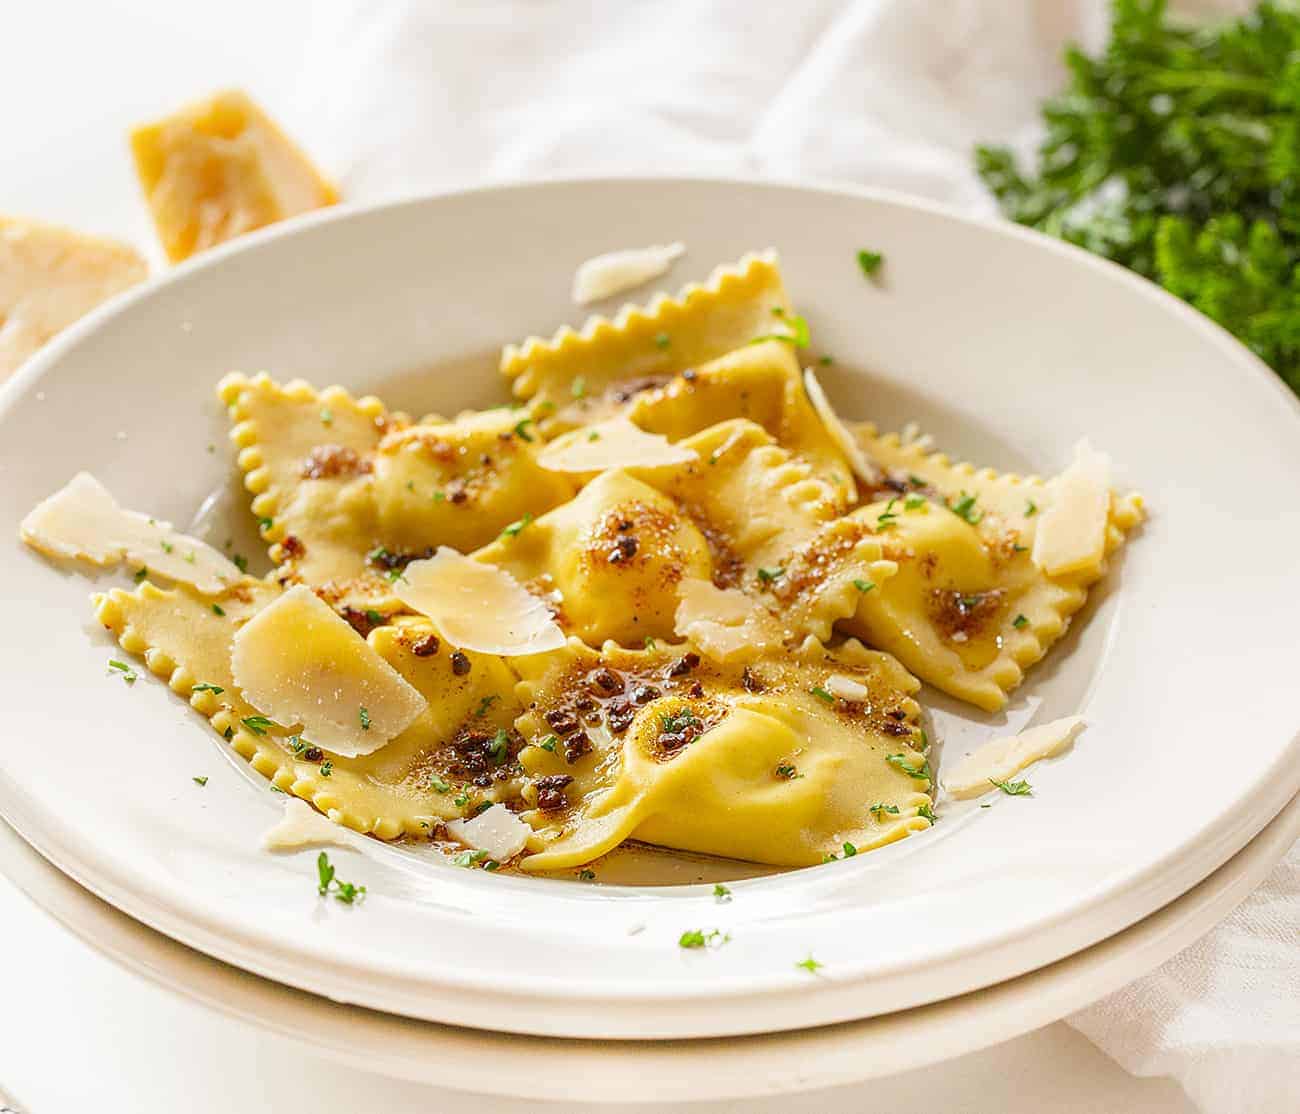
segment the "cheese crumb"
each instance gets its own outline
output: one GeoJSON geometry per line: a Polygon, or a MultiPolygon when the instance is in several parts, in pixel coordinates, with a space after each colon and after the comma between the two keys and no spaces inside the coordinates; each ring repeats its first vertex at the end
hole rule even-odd
{"type": "Polygon", "coordinates": [[[310,742],[344,758],[371,754],[399,734],[428,709],[427,701],[341,617],[304,585],[295,586],[244,624],[233,637],[231,662],[233,678],[247,700],[262,713],[285,727],[301,725],[301,734],[310,742]]]}
{"type": "Polygon", "coordinates": [[[588,259],[578,267],[574,279],[572,295],[575,303],[585,305],[637,287],[668,272],[675,261],[685,253],[685,246],[679,242],[670,244],[612,252],[588,259]]]}
{"type": "Polygon", "coordinates": [[[398,597],[405,604],[430,618],[442,637],[455,647],[502,656],[518,656],[558,649],[566,643],[564,634],[554,621],[546,604],[523,588],[508,572],[465,556],[445,545],[432,558],[411,562],[394,586],[398,597]]]}
{"type": "Polygon", "coordinates": [[[60,490],[41,502],[26,516],[20,526],[20,537],[26,544],[50,556],[85,561],[100,567],[112,567],[125,561],[147,568],[150,573],[186,583],[206,594],[218,594],[243,578],[238,568],[217,551],[200,540],[177,532],[169,523],[120,507],[109,491],[89,473],[80,472],[60,490]]]}
{"type": "Polygon", "coordinates": [[[647,433],[625,418],[620,417],[573,431],[558,438],[546,446],[538,456],[538,464],[546,470],[565,473],[592,473],[621,468],[674,466],[699,460],[696,450],[672,444],[662,435],[647,433]]]}
{"type": "Polygon", "coordinates": [[[1082,717],[1065,717],[1024,731],[1018,735],[992,740],[961,760],[944,778],[944,785],[950,795],[959,799],[977,797],[995,789],[993,781],[1007,781],[1040,759],[1054,756],[1071,744],[1085,723],[1082,717]]]}

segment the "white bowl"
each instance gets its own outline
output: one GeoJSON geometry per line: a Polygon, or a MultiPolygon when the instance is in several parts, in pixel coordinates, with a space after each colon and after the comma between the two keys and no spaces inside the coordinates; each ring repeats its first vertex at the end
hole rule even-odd
{"type": "MultiPolygon", "coordinates": [[[[1295,551],[1300,540],[1300,407],[1265,367],[1194,311],[1114,266],[1013,227],[984,225],[882,194],[722,181],[620,180],[551,183],[477,191],[319,216],[259,234],[179,268],[72,329],[22,370],[0,395],[0,516],[10,635],[0,653],[7,739],[0,749],[0,810],[46,857],[118,907],[182,941],[242,967],[336,999],[450,1023],[553,1035],[676,1037],[771,1031],[868,1016],[953,996],[1055,961],[1116,932],[1178,896],[1241,848],[1300,787],[1293,691],[1300,612],[1295,551]],[[716,905],[708,885],[624,886],[504,877],[446,868],[369,839],[335,855],[340,876],[369,886],[367,902],[353,909],[316,898],[312,851],[273,858],[257,846],[280,801],[162,684],[104,677],[111,644],[89,616],[86,578],[54,568],[15,540],[21,514],[82,467],[96,473],[124,503],[185,524],[211,491],[229,492],[204,522],[249,530],[211,386],[229,368],[345,384],[420,413],[503,400],[493,364],[500,343],[583,317],[566,300],[574,266],[598,251],[682,239],[691,253],[662,285],[669,289],[755,247],[775,246],[818,349],[837,358],[825,379],[841,413],[893,427],[914,419],[955,455],[1020,471],[1056,471],[1084,434],[1116,458],[1123,482],[1142,489],[1153,512],[1072,632],[1032,674],[1004,718],[961,713],[973,736],[1025,720],[1081,712],[1091,725],[1070,754],[1034,772],[1034,799],[1002,799],[884,850],[825,867],[736,882],[731,903],[716,905]],[[724,948],[689,954],[675,944],[683,929],[717,926],[734,937],[724,948]],[[863,282],[854,255],[863,246],[886,254],[882,283],[863,282]],[[814,977],[794,965],[811,952],[825,967],[814,977]]],[[[681,859],[674,873],[691,881],[707,871],[681,859]]]]}

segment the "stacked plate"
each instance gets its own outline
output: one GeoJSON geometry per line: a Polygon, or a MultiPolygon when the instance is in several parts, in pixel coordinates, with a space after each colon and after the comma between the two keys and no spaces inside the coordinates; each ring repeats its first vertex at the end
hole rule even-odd
{"type": "Polygon", "coordinates": [[[52,874],[11,838],[3,843],[4,867],[74,929],[203,998],[400,1075],[429,1079],[481,1055],[501,1092],[563,1098],[577,1073],[538,1070],[558,1057],[583,1062],[582,1097],[612,1095],[630,1060],[690,1098],[777,1092],[900,1070],[987,1044],[1054,1019],[1144,972],[1220,918],[1291,844],[1300,822],[1296,716],[1289,699],[1300,613],[1294,553],[1300,538],[1300,407],[1264,366],[1190,309],[1123,271],[1054,242],[875,194],[720,181],[617,180],[555,183],[463,193],[311,218],[216,251],[92,316],[27,366],[0,396],[0,517],[13,540],[3,553],[11,636],[0,650],[9,744],[0,749],[0,811],[48,861],[149,931],[52,874]],[[776,245],[793,296],[833,365],[822,375],[840,413],[895,429],[915,420],[955,457],[1019,471],[1057,471],[1081,435],[1107,450],[1152,514],[1075,627],[1001,714],[971,715],[926,692],[923,702],[944,712],[950,755],[976,737],[1078,712],[1090,725],[1069,755],[1035,770],[1035,796],[951,815],[925,834],[827,867],[739,879],[725,864],[665,855],[639,857],[594,884],[459,871],[360,836],[333,853],[340,875],[368,886],[365,903],[349,907],[316,896],[314,851],[272,856],[258,847],[280,801],[161,685],[99,683],[112,641],[86,621],[86,585],[19,547],[15,528],[27,509],[82,468],[96,474],[124,503],[215,532],[249,528],[229,459],[211,383],[231,368],[344,385],[420,413],[502,402],[494,355],[500,342],[577,320],[566,294],[575,265],[602,250],[683,240],[701,278],[715,262],[776,245]],[[864,246],[887,256],[883,282],[864,285],[854,256],[864,246]],[[683,930],[729,933],[724,948],[680,949],[683,930]],[[725,876],[731,900],[717,901],[712,883],[725,876]]]}

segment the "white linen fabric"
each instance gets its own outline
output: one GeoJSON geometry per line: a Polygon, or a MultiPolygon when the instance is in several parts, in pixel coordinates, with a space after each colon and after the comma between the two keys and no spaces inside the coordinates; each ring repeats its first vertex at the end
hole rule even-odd
{"type": "MultiPolygon", "coordinates": [[[[368,201],[433,189],[534,176],[601,172],[731,174],[850,181],[912,192],[991,217],[997,212],[971,169],[971,147],[979,141],[1002,141],[1026,149],[1037,135],[1037,102],[1061,84],[1060,50],[1067,39],[1095,48],[1105,37],[1104,0],[822,0],[764,4],[754,0],[661,0],[657,2],[342,0],[318,8],[307,38],[292,111],[305,146],[337,175],[347,200],[368,201]]],[[[1221,1114],[1300,1110],[1300,846],[1260,890],[1214,932],[1154,973],[1069,1020],[1135,1075],[1174,1075],[1204,1111],[1221,1114]]],[[[1241,9],[1246,0],[1200,0],[1182,9],[1241,9]]]]}

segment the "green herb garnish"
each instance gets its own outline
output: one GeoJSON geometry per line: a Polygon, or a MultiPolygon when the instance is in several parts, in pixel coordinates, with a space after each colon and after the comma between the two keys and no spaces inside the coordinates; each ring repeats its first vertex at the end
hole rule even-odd
{"type": "Polygon", "coordinates": [[[857,261],[865,277],[873,277],[879,269],[884,259],[881,253],[860,249],[857,253],[857,261]]]}
{"type": "Polygon", "coordinates": [[[534,442],[534,437],[526,431],[526,427],[534,423],[532,418],[523,418],[514,425],[513,430],[515,434],[525,441],[530,442],[534,442]]]}
{"type": "Polygon", "coordinates": [[[726,886],[720,883],[716,883],[713,889],[713,895],[718,903],[726,903],[732,900],[732,891],[726,886]]]}
{"type": "Polygon", "coordinates": [[[571,387],[571,396],[575,399],[581,399],[585,397],[587,389],[585,377],[579,376],[573,380],[571,387]]]}
{"type": "Polygon", "coordinates": [[[835,697],[822,686],[814,686],[808,690],[813,695],[824,702],[833,705],[835,702],[835,697]]]}
{"type": "Polygon", "coordinates": [[[248,563],[246,558],[240,554],[235,554],[231,557],[233,563],[242,574],[246,574],[248,569],[248,563]]]}
{"type": "Polygon", "coordinates": [[[108,662],[109,669],[117,671],[128,686],[133,684],[138,679],[138,675],[134,669],[128,664],[111,658],[108,662]]]}
{"type": "Polygon", "coordinates": [[[320,420],[324,425],[331,425],[333,420],[333,411],[327,407],[321,409],[319,414],[320,420]]]}
{"type": "Polygon", "coordinates": [[[896,805],[887,805],[883,803],[878,803],[871,805],[869,810],[878,821],[882,814],[898,815],[901,809],[896,805]]]}
{"type": "Polygon", "coordinates": [[[796,963],[795,967],[806,971],[812,974],[816,974],[825,965],[817,961],[811,954],[803,960],[796,963]]]}
{"type": "Polygon", "coordinates": [[[876,586],[873,582],[858,578],[855,578],[852,582],[854,587],[860,592],[864,594],[874,589],[876,586]]]}
{"type": "Polygon", "coordinates": [[[588,868],[583,868],[578,872],[577,876],[579,880],[589,881],[595,879],[596,875],[594,871],[588,868]]]}
{"type": "Polygon", "coordinates": [[[468,868],[488,858],[488,852],[484,850],[465,850],[457,853],[451,857],[451,863],[457,867],[468,868]]]}
{"type": "Polygon", "coordinates": [[[693,929],[683,932],[679,938],[679,947],[686,949],[692,949],[720,947],[731,939],[730,934],[725,934],[719,929],[704,930],[693,929]]]}
{"type": "Polygon", "coordinates": [[[892,510],[898,501],[897,498],[891,498],[888,502],[885,511],[881,513],[877,516],[877,532],[893,526],[897,517],[897,513],[892,510]]]}
{"type": "Polygon", "coordinates": [[[990,777],[989,782],[1010,796],[1032,796],[1032,786],[1025,780],[1001,781],[990,777]]]}
{"type": "Polygon", "coordinates": [[[368,709],[364,706],[359,706],[359,720],[362,731],[371,729],[371,718],[368,709]]]}
{"type": "Polygon", "coordinates": [[[1028,623],[1027,617],[1022,614],[1018,614],[1012,622],[1013,628],[1020,629],[1026,626],[1028,623]]]}
{"type": "Polygon", "coordinates": [[[784,575],[784,569],[779,567],[772,569],[760,567],[757,571],[758,579],[763,583],[771,583],[784,575]]]}
{"type": "Polygon", "coordinates": [[[972,525],[978,524],[983,516],[983,512],[976,510],[976,496],[968,494],[963,491],[957,502],[949,505],[949,509],[956,515],[972,525]]]}
{"type": "Polygon", "coordinates": [[[332,760],[326,760],[321,763],[319,770],[320,776],[327,778],[332,776],[333,768],[332,760]]]}
{"type": "Polygon", "coordinates": [[[214,614],[220,617],[224,617],[226,613],[224,609],[214,602],[211,606],[211,609],[214,614]]]}
{"type": "Polygon", "coordinates": [[[917,815],[926,819],[932,824],[937,823],[937,817],[929,803],[924,803],[917,808],[917,815]]]}
{"type": "Polygon", "coordinates": [[[242,718],[241,723],[256,736],[266,736],[268,728],[274,725],[272,721],[267,717],[260,715],[242,718]]]}
{"type": "Polygon", "coordinates": [[[923,759],[921,766],[915,766],[910,763],[904,754],[886,755],[886,761],[911,778],[919,780],[931,780],[932,772],[928,762],[923,759]]]}
{"type": "Polygon", "coordinates": [[[206,786],[209,780],[207,776],[193,776],[191,780],[200,786],[206,786]]]}
{"type": "Polygon", "coordinates": [[[142,567],[134,574],[133,579],[136,584],[140,583],[147,577],[148,573],[147,567],[142,567]]]}
{"type": "Polygon", "coordinates": [[[475,717],[480,718],[484,717],[492,705],[499,699],[499,695],[495,694],[490,694],[485,696],[480,700],[479,704],[474,713],[475,717]]]}
{"type": "Polygon", "coordinates": [[[204,682],[192,685],[192,692],[209,692],[215,695],[220,695],[225,691],[223,687],[213,684],[204,682]]]}
{"type": "Polygon", "coordinates": [[[904,503],[904,509],[909,512],[918,510],[925,507],[928,501],[924,496],[915,494],[906,496],[904,503]]]}
{"type": "Polygon", "coordinates": [[[677,733],[688,727],[702,727],[702,722],[691,708],[681,708],[675,712],[660,715],[661,733],[677,733]]]}
{"type": "Polygon", "coordinates": [[[803,777],[798,772],[796,766],[788,762],[782,762],[776,766],[775,772],[778,777],[787,780],[793,780],[803,777]]]}
{"type": "Polygon", "coordinates": [[[555,734],[550,734],[542,741],[537,745],[542,749],[554,754],[558,743],[558,738],[555,734]]]}
{"type": "Polygon", "coordinates": [[[321,851],[317,859],[318,881],[318,895],[324,896],[332,891],[337,901],[351,905],[363,898],[366,892],[366,887],[343,882],[337,879],[334,866],[330,862],[327,854],[321,851]]]}
{"type": "Polygon", "coordinates": [[[765,334],[754,338],[749,344],[758,344],[771,340],[775,340],[790,344],[794,347],[800,349],[808,347],[810,340],[809,326],[805,318],[798,315],[788,315],[778,307],[773,310],[774,315],[780,318],[790,327],[788,332],[777,332],[765,334]]]}
{"type": "Polygon", "coordinates": [[[451,784],[441,777],[437,775],[430,775],[429,787],[439,794],[445,794],[451,790],[451,784]]]}
{"type": "Polygon", "coordinates": [[[654,338],[654,342],[657,348],[664,350],[670,346],[671,342],[671,338],[667,332],[659,332],[654,338]]]}
{"type": "Polygon", "coordinates": [[[500,765],[505,763],[509,757],[510,736],[505,728],[498,728],[493,738],[488,745],[487,754],[495,764],[500,765]]]}
{"type": "Polygon", "coordinates": [[[526,512],[522,518],[510,524],[502,530],[502,537],[517,537],[533,520],[533,516],[531,512],[526,512]]]}

